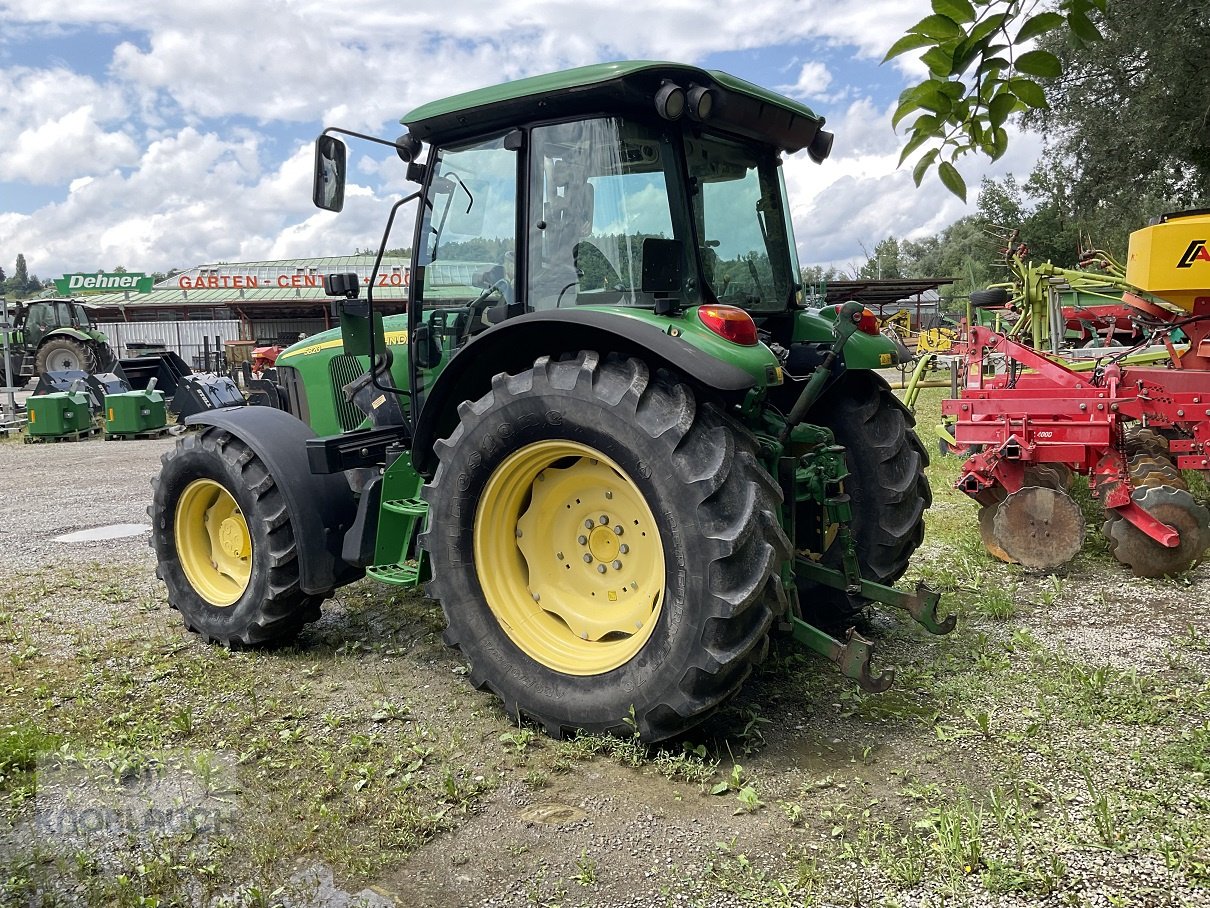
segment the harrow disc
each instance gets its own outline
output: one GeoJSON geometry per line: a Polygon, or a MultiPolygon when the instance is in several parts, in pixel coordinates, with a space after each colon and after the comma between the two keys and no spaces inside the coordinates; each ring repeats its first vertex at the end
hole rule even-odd
{"type": "Polygon", "coordinates": [[[980,535],[987,551],[994,557],[1006,563],[1017,563],[1000,545],[995,535],[993,526],[996,513],[999,507],[999,502],[980,507],[978,519],[980,535]]]}
{"type": "Polygon", "coordinates": [[[1133,484],[1137,488],[1145,488],[1167,486],[1187,490],[1188,485],[1168,456],[1156,456],[1149,454],[1139,454],[1129,459],[1129,468],[1133,484]]]}
{"type": "Polygon", "coordinates": [[[1073,472],[1067,465],[1060,463],[1031,463],[1025,467],[1022,485],[1026,487],[1035,486],[1050,488],[1059,491],[1064,491],[1070,488],[1073,477],[1073,472]]]}
{"type": "MultiPolygon", "coordinates": [[[[993,544],[1008,555],[1008,559],[1031,569],[1052,570],[1073,559],[1083,545],[1085,524],[1079,505],[1064,491],[1044,486],[1028,486],[1010,495],[998,505],[991,520],[991,536],[993,544]]],[[[987,546],[994,555],[992,544],[987,546]]]]}
{"type": "Polygon", "coordinates": [[[1136,490],[1132,497],[1135,502],[1157,519],[1177,530],[1181,540],[1176,547],[1168,548],[1153,540],[1129,522],[1112,512],[1103,526],[1103,532],[1108,540],[1110,551],[1117,560],[1131,568],[1134,574],[1141,577],[1161,577],[1188,569],[1201,557],[1210,541],[1210,510],[1198,503],[1187,490],[1167,486],[1155,486],[1136,490]]]}
{"type": "Polygon", "coordinates": [[[1128,460],[1139,455],[1147,455],[1158,458],[1167,458],[1169,454],[1168,439],[1155,430],[1143,427],[1136,423],[1131,423],[1123,430],[1122,450],[1128,460]]]}

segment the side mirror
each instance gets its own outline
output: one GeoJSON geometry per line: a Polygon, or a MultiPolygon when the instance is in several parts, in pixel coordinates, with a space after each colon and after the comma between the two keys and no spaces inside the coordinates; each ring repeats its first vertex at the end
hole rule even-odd
{"type": "Polygon", "coordinates": [[[316,139],[315,148],[313,183],[313,202],[318,208],[329,211],[338,212],[342,210],[344,200],[346,165],[346,145],[331,135],[323,134],[316,139]]]}

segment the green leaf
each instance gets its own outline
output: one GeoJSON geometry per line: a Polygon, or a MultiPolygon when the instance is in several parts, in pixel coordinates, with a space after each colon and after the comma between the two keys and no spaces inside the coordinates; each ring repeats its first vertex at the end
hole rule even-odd
{"type": "Polygon", "coordinates": [[[900,121],[909,114],[920,109],[919,103],[913,99],[908,99],[901,102],[895,111],[892,117],[892,129],[896,129],[900,121]]]}
{"type": "Polygon", "coordinates": [[[1010,91],[1004,90],[993,98],[988,106],[989,117],[992,128],[997,128],[1003,125],[1016,107],[1017,99],[1010,91]]]}
{"type": "Polygon", "coordinates": [[[1006,152],[1008,145],[1008,136],[1005,128],[999,127],[993,132],[992,142],[995,152],[992,156],[993,161],[998,160],[1006,152]]]}
{"type": "Polygon", "coordinates": [[[985,73],[989,73],[998,72],[1009,67],[1009,61],[1001,57],[993,57],[984,59],[976,71],[976,75],[981,75],[985,73]]]}
{"type": "Polygon", "coordinates": [[[926,35],[909,33],[894,43],[881,62],[885,63],[893,58],[911,50],[935,44],[934,40],[926,35]]]}
{"type": "Polygon", "coordinates": [[[906,159],[925,142],[936,135],[936,132],[932,130],[914,130],[913,134],[903,149],[900,156],[897,166],[901,166],[906,159]]]}
{"type": "Polygon", "coordinates": [[[1007,18],[1006,14],[998,13],[987,18],[975,24],[970,30],[969,39],[973,41],[981,41],[992,34],[1003,26],[1007,18]]]}
{"type": "Polygon", "coordinates": [[[711,789],[711,793],[714,795],[719,795],[727,793],[730,788],[729,783],[724,781],[715,784],[711,789]]]}
{"type": "Polygon", "coordinates": [[[952,73],[954,62],[952,51],[948,51],[940,46],[935,46],[921,55],[921,59],[929,68],[932,73],[939,77],[946,77],[952,73]]]}
{"type": "Polygon", "coordinates": [[[1062,67],[1058,58],[1052,53],[1041,50],[1035,50],[1023,54],[1016,58],[1015,63],[1016,70],[1025,74],[1040,77],[1051,78],[1061,75],[1062,67]]]}
{"type": "Polygon", "coordinates": [[[913,170],[913,179],[917,188],[919,187],[925,174],[936,160],[939,153],[939,149],[931,149],[921,156],[913,170]]]}
{"type": "Polygon", "coordinates": [[[951,74],[962,74],[976,58],[982,55],[986,55],[987,51],[982,42],[973,42],[966,40],[958,43],[953,52],[954,61],[951,74]]]}
{"type": "Polygon", "coordinates": [[[1034,81],[1022,78],[1014,78],[1006,81],[1009,90],[1019,99],[1030,107],[1037,109],[1049,109],[1043,89],[1034,81]]]}
{"type": "Polygon", "coordinates": [[[1089,43],[1100,41],[1102,37],[1098,29],[1084,13],[1073,11],[1068,16],[1067,21],[1072,32],[1081,40],[1089,43]]]}
{"type": "Polygon", "coordinates": [[[1063,25],[1065,20],[1062,14],[1055,12],[1044,12],[1034,16],[1027,20],[1018,33],[1014,43],[1018,45],[1063,25]]]}
{"type": "Polygon", "coordinates": [[[967,0],[932,0],[932,7],[935,13],[946,17],[958,23],[974,21],[976,15],[973,5],[967,0]]]}
{"type": "Polygon", "coordinates": [[[931,38],[943,40],[962,36],[965,32],[955,21],[947,16],[935,14],[927,17],[919,22],[909,32],[917,34],[926,35],[931,38]]]}
{"type": "Polygon", "coordinates": [[[942,162],[938,167],[938,175],[945,187],[965,203],[967,191],[965,181],[955,167],[950,162],[942,162]]]}
{"type": "Polygon", "coordinates": [[[956,101],[961,98],[966,94],[966,87],[964,83],[959,80],[950,80],[940,84],[938,87],[940,92],[951,100],[956,101]]]}

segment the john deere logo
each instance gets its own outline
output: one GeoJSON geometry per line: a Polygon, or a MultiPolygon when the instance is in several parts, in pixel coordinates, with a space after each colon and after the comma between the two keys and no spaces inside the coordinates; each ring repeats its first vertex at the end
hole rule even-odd
{"type": "Polygon", "coordinates": [[[65,274],[62,278],[54,280],[55,287],[61,295],[65,296],[83,292],[130,291],[141,293],[152,292],[153,278],[142,273],[108,273],[98,272],[93,274],[83,273],[65,274]]]}
{"type": "Polygon", "coordinates": [[[1195,260],[1210,262],[1210,250],[1207,249],[1207,241],[1205,239],[1192,241],[1182,256],[1177,266],[1179,268],[1190,268],[1195,260]]]}

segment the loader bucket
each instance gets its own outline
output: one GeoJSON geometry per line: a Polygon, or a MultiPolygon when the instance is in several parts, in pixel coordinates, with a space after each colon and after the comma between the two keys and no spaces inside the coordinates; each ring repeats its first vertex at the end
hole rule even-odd
{"type": "Polygon", "coordinates": [[[177,386],[169,408],[170,412],[176,414],[179,423],[183,423],[188,416],[207,411],[226,407],[246,405],[246,400],[235,383],[230,377],[217,375],[210,373],[197,373],[184,376],[177,386]]]}
{"type": "Polygon", "coordinates": [[[156,354],[121,359],[118,366],[114,368],[114,374],[125,380],[130,390],[145,390],[152,379],[156,380],[156,389],[168,396],[175,394],[182,379],[192,373],[192,369],[177,353],[169,351],[156,354]]]}

